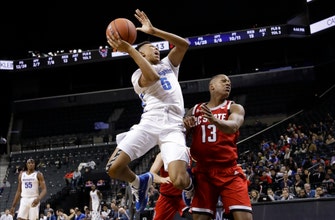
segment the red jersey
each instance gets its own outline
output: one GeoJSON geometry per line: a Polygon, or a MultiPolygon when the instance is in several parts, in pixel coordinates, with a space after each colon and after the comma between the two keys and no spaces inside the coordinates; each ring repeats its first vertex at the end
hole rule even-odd
{"type": "MultiPolygon", "coordinates": [[[[155,206],[155,211],[153,216],[153,220],[160,220],[162,219],[167,220],[171,220],[175,219],[175,214],[178,212],[180,216],[182,216],[184,211],[188,208],[185,204],[182,198],[182,190],[175,188],[172,183],[168,184],[160,184],[160,194],[155,206]]],[[[160,170],[160,176],[163,177],[167,177],[169,173],[165,171],[163,167],[160,170]]]]}
{"type": "MultiPolygon", "coordinates": [[[[196,125],[192,128],[191,132],[192,136],[192,142],[190,150],[192,156],[198,165],[202,165],[206,167],[211,166],[213,167],[226,165],[230,166],[236,165],[238,156],[236,143],[239,136],[239,131],[232,134],[228,134],[224,133],[218,129],[215,125],[211,124],[207,119],[203,117],[202,113],[200,112],[202,103],[201,103],[194,106],[192,114],[196,119],[196,125]]],[[[214,108],[211,108],[211,111],[215,117],[221,120],[227,120],[229,116],[230,112],[230,107],[234,102],[229,100],[225,100],[222,104],[214,108]]]]}

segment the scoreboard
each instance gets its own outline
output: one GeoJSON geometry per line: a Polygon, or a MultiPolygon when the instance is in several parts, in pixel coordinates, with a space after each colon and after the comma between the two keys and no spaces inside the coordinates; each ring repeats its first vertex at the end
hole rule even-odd
{"type": "MultiPolygon", "coordinates": [[[[282,25],[276,25],[242,30],[197,36],[187,38],[190,43],[190,49],[196,49],[221,46],[229,44],[267,40],[286,37],[304,37],[309,35],[309,29],[305,26],[284,24],[282,25]]],[[[24,71],[30,71],[44,68],[61,67],[59,66],[82,64],[92,62],[100,62],[109,60],[125,58],[129,55],[126,53],[116,52],[111,48],[98,49],[86,50],[79,53],[65,53],[53,56],[42,57],[38,57],[16,60],[0,60],[0,70],[15,71],[15,72],[24,71]]],[[[161,52],[167,52],[173,47],[166,41],[152,42],[161,52]]]]}
{"type": "Polygon", "coordinates": [[[220,33],[216,34],[193,37],[188,38],[191,44],[190,43],[191,48],[194,47],[200,47],[215,46],[223,44],[243,42],[248,42],[257,40],[261,40],[272,39],[280,37],[301,37],[306,36],[307,32],[307,28],[303,26],[283,25],[276,25],[272,26],[269,26],[257,28],[242,30],[231,32],[220,33]]]}

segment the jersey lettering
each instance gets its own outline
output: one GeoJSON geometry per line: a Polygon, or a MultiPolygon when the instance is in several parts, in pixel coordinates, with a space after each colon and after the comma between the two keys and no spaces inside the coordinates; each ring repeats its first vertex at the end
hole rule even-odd
{"type": "Polygon", "coordinates": [[[167,79],[166,77],[161,77],[160,80],[162,87],[164,90],[170,90],[171,88],[171,84],[167,79]]]}
{"type": "Polygon", "coordinates": [[[202,137],[202,143],[211,142],[216,142],[217,138],[217,129],[215,125],[211,124],[207,125],[201,125],[202,137]]]}
{"type": "MultiPolygon", "coordinates": [[[[209,123],[208,119],[201,115],[196,118],[196,125],[201,125],[201,133],[202,133],[201,137],[202,143],[204,143],[208,142],[212,143],[217,141],[217,128],[216,126],[212,124],[207,124],[209,123]]],[[[214,117],[219,119],[220,120],[225,120],[227,113],[219,113],[217,114],[213,114],[214,117]]]]}
{"type": "MultiPolygon", "coordinates": [[[[198,116],[196,121],[196,125],[199,125],[203,123],[208,123],[208,119],[202,116],[198,116]]],[[[227,114],[225,113],[221,113],[219,114],[213,114],[214,117],[220,120],[225,120],[227,114]]]]}
{"type": "Polygon", "coordinates": [[[25,182],[24,185],[25,183],[25,188],[32,188],[32,182],[25,182]]]}

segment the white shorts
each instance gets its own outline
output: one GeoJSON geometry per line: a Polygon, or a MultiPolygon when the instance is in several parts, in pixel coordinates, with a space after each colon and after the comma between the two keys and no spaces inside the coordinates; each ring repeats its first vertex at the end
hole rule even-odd
{"type": "Polygon", "coordinates": [[[139,124],[132,126],[129,131],[117,135],[116,140],[118,145],[117,147],[126,153],[130,157],[132,161],[146,154],[149,150],[158,145],[160,148],[165,170],[166,170],[169,163],[176,160],[182,160],[189,163],[188,149],[186,143],[183,122],[181,117],[171,114],[167,111],[161,110],[163,111],[152,111],[144,113],[139,124]]]}
{"type": "Polygon", "coordinates": [[[29,198],[21,198],[17,218],[33,220],[38,220],[39,218],[39,212],[40,202],[36,207],[32,207],[32,205],[33,201],[38,197],[31,197],[29,198]]]}

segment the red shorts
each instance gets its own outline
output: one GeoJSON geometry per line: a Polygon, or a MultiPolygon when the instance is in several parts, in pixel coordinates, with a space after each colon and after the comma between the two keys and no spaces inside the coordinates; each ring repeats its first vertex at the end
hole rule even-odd
{"type": "Polygon", "coordinates": [[[153,215],[153,220],[162,220],[160,219],[169,220],[173,220],[177,212],[182,216],[184,210],[188,208],[185,204],[182,198],[182,195],[178,196],[165,196],[161,194],[160,194],[155,206],[154,217],[153,215]]]}
{"type": "Polygon", "coordinates": [[[192,213],[208,213],[214,217],[215,215],[217,205],[219,200],[219,196],[221,196],[221,200],[223,204],[223,212],[228,215],[233,211],[243,211],[252,212],[251,204],[248,192],[248,182],[245,175],[242,170],[240,166],[235,166],[228,168],[217,168],[203,167],[205,168],[195,167],[193,170],[195,181],[195,190],[194,197],[192,201],[192,213]]]}

